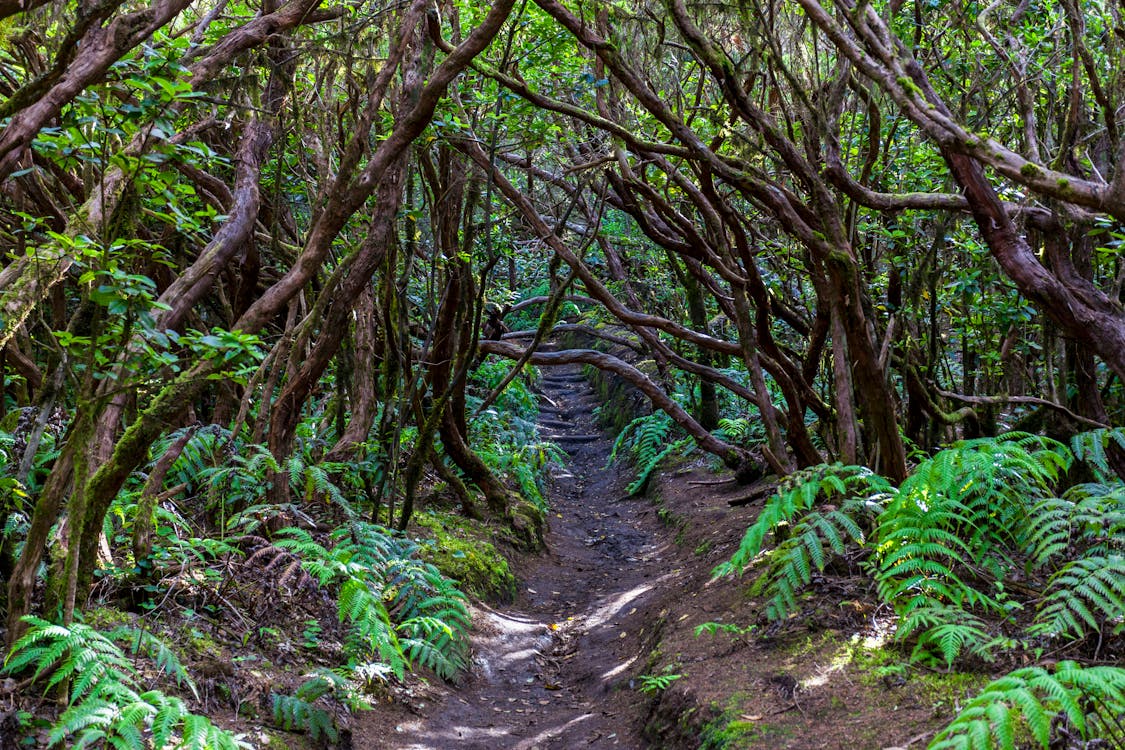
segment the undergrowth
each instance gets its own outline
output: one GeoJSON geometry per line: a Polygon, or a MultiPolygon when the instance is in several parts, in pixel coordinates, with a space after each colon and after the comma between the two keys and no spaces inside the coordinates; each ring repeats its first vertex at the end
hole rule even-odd
{"type": "MultiPolygon", "coordinates": [[[[1124,439],[1120,430],[1081,435],[1068,446],[1046,438],[1022,433],[959,442],[923,461],[899,487],[861,467],[832,464],[802,470],[785,479],[746,532],[736,553],[713,571],[716,577],[755,570],[754,592],[766,595],[768,619],[782,621],[802,609],[799,592],[827,570],[834,559],[850,558],[870,574],[879,597],[897,613],[897,640],[912,646],[912,660],[939,667],[995,661],[1000,655],[1022,652],[1034,657],[1048,650],[1095,656],[1104,638],[1125,633],[1125,485],[1111,478],[1105,448],[1124,439]],[[1075,460],[1088,460],[1097,483],[1077,485],[1060,494],[1055,490],[1075,460]]],[[[931,748],[1011,748],[1020,736],[1046,749],[1049,737],[1069,736],[1121,744],[1125,739],[1120,722],[1125,669],[1061,662],[1052,674],[1037,667],[1017,670],[990,685],[935,741],[931,748]]]]}
{"type": "MultiPolygon", "coordinates": [[[[153,689],[142,690],[140,677],[133,662],[111,638],[82,623],[63,626],[32,616],[23,618],[29,629],[14,645],[4,665],[4,672],[13,675],[31,670],[31,681],[41,684],[44,695],[58,690],[67,696],[66,707],[49,729],[48,745],[81,748],[101,743],[119,750],[168,747],[204,750],[231,750],[250,747],[241,737],[216,726],[206,717],[191,713],[180,698],[153,689]]],[[[137,649],[155,651],[157,665],[195,689],[182,666],[162,644],[153,650],[152,638],[137,637],[137,649]]]]}
{"type": "Polygon", "coordinates": [[[327,547],[302,528],[283,529],[273,547],[260,551],[255,555],[290,554],[299,559],[303,568],[317,580],[320,586],[336,588],[339,621],[349,627],[347,650],[352,665],[379,659],[401,680],[407,668],[428,668],[443,679],[454,679],[467,663],[469,617],[466,596],[434,566],[417,558],[418,544],[401,535],[371,524],[357,522],[330,533],[327,547]]]}

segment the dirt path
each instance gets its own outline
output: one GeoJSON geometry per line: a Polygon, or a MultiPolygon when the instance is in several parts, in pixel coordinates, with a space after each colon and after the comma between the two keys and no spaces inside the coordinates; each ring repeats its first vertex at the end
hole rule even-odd
{"type": "Polygon", "coordinates": [[[598,400],[576,365],[550,371],[542,381],[541,434],[559,443],[571,455],[571,463],[551,477],[551,522],[547,553],[522,573],[520,598],[509,609],[479,611],[476,616],[475,663],[471,681],[426,710],[424,718],[396,726],[397,739],[383,746],[406,750],[483,749],[614,748],[638,749],[646,746],[630,718],[642,696],[627,684],[637,672],[645,639],[642,632],[629,632],[639,618],[631,618],[652,594],[664,570],[670,531],[659,523],[650,502],[627,497],[624,488],[628,478],[616,467],[605,468],[612,443],[597,427],[592,412],[598,400]]]}

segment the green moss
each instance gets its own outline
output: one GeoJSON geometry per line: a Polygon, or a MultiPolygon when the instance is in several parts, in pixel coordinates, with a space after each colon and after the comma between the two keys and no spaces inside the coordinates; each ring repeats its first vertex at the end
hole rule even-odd
{"type": "Polygon", "coordinates": [[[905,90],[918,96],[924,99],[924,95],[921,89],[915,84],[913,80],[906,76],[902,76],[897,79],[897,81],[905,90]]]}
{"type": "Polygon", "coordinates": [[[1042,173],[1038,166],[1033,163],[1029,162],[1023,165],[1020,170],[1021,175],[1028,178],[1033,178],[1038,176],[1042,173]]]}
{"type": "Polygon", "coordinates": [[[961,705],[968,699],[977,694],[990,680],[988,675],[973,673],[955,672],[946,674],[935,672],[936,673],[917,674],[914,678],[917,682],[918,690],[921,700],[931,704],[935,710],[946,710],[953,712],[956,706],[961,705]]]}
{"type": "Polygon", "coordinates": [[[268,733],[266,736],[266,742],[262,743],[264,747],[268,748],[270,750],[291,750],[291,745],[278,733],[268,733]]]}
{"type": "Polygon", "coordinates": [[[743,702],[743,698],[733,696],[727,703],[727,708],[715,719],[704,726],[700,736],[700,750],[736,750],[753,748],[776,747],[782,738],[792,737],[794,732],[791,728],[758,721],[749,721],[743,718],[739,707],[743,702]]]}
{"type": "Polygon", "coordinates": [[[488,539],[492,531],[478,523],[451,513],[435,512],[416,513],[412,521],[428,532],[431,539],[423,541],[420,552],[421,558],[435,565],[444,575],[459,582],[463,590],[470,594],[487,600],[506,601],[515,597],[516,581],[505,558],[488,539]]]}
{"type": "Polygon", "coordinates": [[[118,627],[132,624],[132,619],[129,614],[121,610],[108,607],[98,607],[83,612],[83,619],[85,623],[99,630],[110,630],[118,627]]]}
{"type": "Polygon", "coordinates": [[[511,504],[508,511],[508,522],[515,537],[515,544],[523,550],[533,552],[542,549],[545,545],[546,518],[543,510],[533,502],[526,500],[521,497],[511,504]]]}

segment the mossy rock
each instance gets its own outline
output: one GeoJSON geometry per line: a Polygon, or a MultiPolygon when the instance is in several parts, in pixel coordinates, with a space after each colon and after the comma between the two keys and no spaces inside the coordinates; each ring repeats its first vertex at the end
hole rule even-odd
{"type": "Polygon", "coordinates": [[[519,496],[509,507],[508,514],[508,522],[515,537],[518,546],[526,551],[533,552],[545,547],[546,518],[543,510],[533,503],[519,496]]]}
{"type": "Polygon", "coordinates": [[[416,514],[412,520],[432,538],[421,542],[420,557],[435,566],[446,576],[459,582],[461,589],[472,595],[488,601],[509,601],[515,597],[516,580],[509,567],[508,561],[488,539],[493,532],[479,523],[451,513],[429,511],[416,514]]]}

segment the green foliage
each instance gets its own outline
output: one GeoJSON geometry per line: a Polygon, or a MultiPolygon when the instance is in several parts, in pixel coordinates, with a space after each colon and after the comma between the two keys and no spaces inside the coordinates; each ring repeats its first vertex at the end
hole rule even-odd
{"type": "Polygon", "coordinates": [[[1053,673],[1037,666],[1019,669],[991,683],[961,711],[954,721],[939,733],[929,745],[929,750],[1014,750],[1017,746],[1024,747],[1025,738],[1030,737],[1036,747],[1046,750],[1051,744],[1053,729],[1062,726],[1085,741],[1102,740],[1106,743],[1088,746],[1121,746],[1125,741],[1125,729],[1120,721],[1125,712],[1125,669],[1113,667],[1081,667],[1073,662],[1059,662],[1053,673]]]}
{"type": "Polygon", "coordinates": [[[775,543],[763,561],[753,592],[766,594],[768,617],[781,620],[797,608],[797,594],[832,557],[857,547],[873,551],[866,565],[874,577],[879,595],[899,613],[898,639],[914,641],[913,658],[950,665],[963,654],[990,662],[998,649],[1015,647],[1016,641],[1004,635],[993,620],[1007,621],[1027,603],[1013,599],[1004,582],[1025,561],[1025,573],[1046,569],[1050,576],[1026,636],[1080,639],[1092,633],[1125,630],[1125,485],[1088,484],[1071,488],[1061,499],[1050,495],[1070,457],[1066,447],[1044,438],[1017,433],[997,438],[962,441],[922,462],[898,490],[863,468],[836,465],[813,467],[787,477],[747,531],[738,550],[713,575],[740,574],[759,557],[771,532],[775,543]]]}
{"type": "Polygon", "coordinates": [[[1031,511],[1026,546],[1030,556],[1030,564],[1035,568],[1041,568],[1061,560],[1072,559],[1078,554],[1109,553],[1125,549],[1125,485],[1081,484],[1069,489],[1062,498],[1047,498],[1039,502],[1031,511]]]}
{"type": "Polygon", "coordinates": [[[1084,462],[1094,470],[1099,482],[1106,482],[1115,475],[1109,463],[1106,450],[1114,446],[1120,451],[1125,451],[1125,428],[1102,428],[1078,434],[1071,439],[1071,449],[1076,459],[1084,462]]]}
{"type": "MultiPolygon", "coordinates": [[[[139,677],[131,661],[111,639],[83,623],[62,626],[28,615],[23,620],[31,627],[14,645],[3,670],[10,675],[33,669],[32,680],[43,684],[44,693],[63,686],[69,689],[69,704],[49,731],[49,744],[80,748],[102,742],[116,748],[206,748],[210,750],[233,750],[249,746],[238,737],[213,725],[207,718],[190,713],[180,699],[155,690],[141,691],[139,677]]],[[[154,650],[154,640],[141,637],[136,642],[155,652],[163,669],[176,676],[184,670],[178,659],[167,654],[163,644],[154,650]]]]}
{"type": "Polygon", "coordinates": [[[761,419],[738,418],[719,418],[719,432],[726,441],[739,445],[746,446],[765,442],[766,438],[764,425],[761,419]]]}
{"type": "Polygon", "coordinates": [[[547,475],[544,470],[549,463],[563,464],[568,460],[566,454],[555,443],[538,441],[521,444],[510,442],[500,442],[476,446],[476,451],[478,455],[490,469],[516,480],[522,496],[543,513],[547,510],[547,502],[544,493],[544,480],[547,475]]]}
{"type": "Polygon", "coordinates": [[[636,495],[643,492],[652,473],[663,460],[692,447],[694,443],[691,438],[670,439],[676,431],[676,426],[666,413],[658,410],[651,414],[635,418],[617,435],[608,460],[612,464],[623,451],[629,455],[637,470],[637,477],[626,487],[629,494],[636,495]]]}
{"type": "Polygon", "coordinates": [[[818,466],[799,471],[785,479],[763,509],[755,523],[746,532],[739,547],[730,560],[716,567],[713,576],[741,574],[761,552],[767,534],[773,532],[779,541],[767,558],[765,570],[754,585],[755,593],[764,593],[768,600],[767,615],[772,620],[783,619],[797,608],[796,592],[811,582],[813,571],[823,571],[832,554],[843,555],[850,544],[862,545],[865,539],[864,528],[869,525],[889,487],[885,480],[864,467],[832,464],[818,466]]]}
{"type": "Polygon", "coordinates": [[[1088,631],[1101,632],[1105,623],[1113,623],[1112,632],[1116,634],[1125,630],[1125,554],[1094,554],[1073,561],[1063,566],[1051,579],[1042,600],[1031,632],[1058,635],[1071,635],[1079,639],[1085,637],[1088,631]]]}
{"type": "Polygon", "coordinates": [[[348,649],[353,659],[363,662],[375,655],[401,679],[407,667],[425,667],[446,679],[452,679],[467,665],[469,617],[465,595],[433,565],[418,559],[418,545],[401,535],[371,524],[356,522],[337,530],[329,538],[333,545],[327,548],[302,529],[283,529],[275,546],[299,558],[304,568],[323,586],[339,585],[337,609],[340,621],[349,625],[348,649]]]}
{"type": "Polygon", "coordinates": [[[339,738],[336,717],[317,704],[321,699],[333,699],[350,710],[371,709],[369,704],[362,697],[349,671],[320,668],[311,672],[292,695],[272,694],[273,722],[284,730],[307,733],[313,741],[337,742],[339,738]]]}
{"type": "Polygon", "coordinates": [[[985,621],[960,606],[930,602],[925,602],[903,613],[896,636],[903,640],[917,633],[917,640],[911,656],[911,661],[943,662],[947,668],[960,656],[967,653],[987,662],[993,661],[997,647],[1013,645],[1009,640],[991,634],[985,621]]]}
{"type": "Polygon", "coordinates": [[[652,694],[663,691],[669,687],[671,683],[681,678],[684,675],[678,674],[665,673],[656,675],[640,675],[637,679],[639,684],[638,689],[642,692],[648,694],[652,694]]]}
{"type": "Polygon", "coordinates": [[[125,642],[133,654],[144,654],[155,663],[158,668],[172,678],[177,685],[187,687],[198,700],[199,695],[197,687],[176,653],[162,640],[150,631],[123,625],[105,634],[110,640],[125,642]]]}
{"type": "MultiPolygon", "coordinates": [[[[519,485],[520,494],[540,511],[546,512],[547,504],[544,495],[546,474],[544,470],[549,463],[564,464],[568,459],[565,453],[553,443],[540,440],[537,427],[538,401],[525,377],[517,377],[506,386],[493,406],[474,417],[470,425],[471,442],[478,456],[492,470],[515,481],[519,485]]],[[[474,371],[470,380],[471,394],[467,399],[467,406],[474,411],[480,406],[483,395],[500,383],[507,373],[508,367],[504,362],[485,362],[474,371]]]]}
{"type": "Polygon", "coordinates": [[[717,633],[722,632],[735,636],[742,636],[750,634],[756,629],[757,625],[740,626],[733,623],[726,623],[711,621],[699,624],[694,630],[694,634],[697,638],[703,634],[713,635],[717,633]]]}
{"type": "Polygon", "coordinates": [[[992,439],[961,441],[924,462],[903,483],[878,519],[875,575],[880,595],[907,618],[899,637],[918,632],[922,654],[935,644],[944,659],[950,663],[962,645],[983,657],[982,645],[992,641],[969,614],[944,622],[933,615],[947,611],[946,604],[957,610],[978,609],[1003,616],[1017,604],[1007,601],[997,585],[1013,567],[1011,557],[1029,544],[1030,508],[1049,495],[1053,483],[1069,463],[1065,447],[1048,439],[1019,433],[992,439]],[[981,589],[978,580],[998,589],[994,592],[981,589]]]}
{"type": "Polygon", "coordinates": [[[811,582],[813,571],[823,571],[829,559],[829,553],[843,555],[849,545],[864,543],[863,526],[874,516],[869,500],[849,497],[838,509],[810,510],[793,523],[790,534],[771,551],[766,572],[755,585],[755,590],[761,590],[768,597],[767,616],[773,620],[783,619],[798,608],[796,596],[800,590],[811,582]]]}

